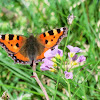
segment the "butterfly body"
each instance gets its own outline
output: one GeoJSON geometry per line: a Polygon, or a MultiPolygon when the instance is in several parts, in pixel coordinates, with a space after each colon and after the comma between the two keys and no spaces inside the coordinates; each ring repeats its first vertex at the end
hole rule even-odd
{"type": "Polygon", "coordinates": [[[34,61],[37,62],[42,60],[44,58],[44,54],[47,50],[52,49],[57,45],[59,44],[62,39],[66,36],[67,36],[67,31],[69,30],[65,27],[63,27],[59,29],[54,29],[43,33],[35,37],[32,35],[31,34],[28,38],[24,36],[14,35],[12,34],[0,35],[0,45],[5,49],[15,62],[16,63],[27,64],[31,64],[33,60],[34,61]]]}
{"type": "Polygon", "coordinates": [[[30,35],[29,38],[27,38],[25,43],[19,51],[20,53],[26,57],[27,57],[31,60],[29,61],[36,61],[36,57],[42,53],[44,49],[44,46],[39,42],[38,42],[37,38],[36,38],[32,35],[30,35]]]}

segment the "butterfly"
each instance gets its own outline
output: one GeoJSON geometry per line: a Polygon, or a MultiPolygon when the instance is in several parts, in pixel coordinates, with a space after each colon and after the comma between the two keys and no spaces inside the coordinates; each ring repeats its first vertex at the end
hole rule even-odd
{"type": "Polygon", "coordinates": [[[45,32],[39,35],[38,34],[35,38],[33,34],[31,34],[28,38],[24,36],[11,34],[0,35],[0,44],[7,52],[9,56],[13,59],[15,63],[26,64],[32,64],[33,61],[38,62],[45,58],[44,55],[45,52],[50,49],[54,49],[55,46],[59,44],[62,39],[67,36],[68,28],[66,27],[62,27],[59,29],[55,29],[48,31],[45,32]]]}

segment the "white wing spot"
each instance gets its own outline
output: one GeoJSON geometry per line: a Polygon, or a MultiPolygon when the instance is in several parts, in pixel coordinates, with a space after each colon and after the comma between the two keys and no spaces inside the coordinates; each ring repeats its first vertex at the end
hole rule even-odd
{"type": "Polygon", "coordinates": [[[0,35],[0,40],[2,37],[2,35],[0,35]]]}
{"type": "Polygon", "coordinates": [[[59,30],[63,31],[63,27],[59,30]]]}

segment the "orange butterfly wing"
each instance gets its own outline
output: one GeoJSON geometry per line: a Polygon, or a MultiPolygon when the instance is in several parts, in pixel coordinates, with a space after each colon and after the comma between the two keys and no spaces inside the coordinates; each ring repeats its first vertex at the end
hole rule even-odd
{"type": "Polygon", "coordinates": [[[8,34],[4,35],[0,35],[0,44],[7,52],[12,53],[17,53],[24,44],[24,43],[26,39],[26,37],[14,35],[12,34],[8,34]]]}
{"type": "Polygon", "coordinates": [[[13,60],[14,58],[15,63],[26,64],[31,63],[29,58],[27,57],[26,57],[19,52],[15,54],[9,54],[10,58],[11,56],[13,60]]]}
{"type": "Polygon", "coordinates": [[[38,61],[36,62],[41,61],[43,60],[41,59],[45,58],[44,55],[44,53],[48,50],[50,50],[48,48],[44,48],[44,50],[41,55],[37,56],[36,60],[38,61]]]}
{"type": "MultiPolygon", "coordinates": [[[[29,58],[27,54],[26,54],[25,50],[22,49],[21,51],[21,49],[24,45],[26,42],[26,40],[27,38],[23,36],[19,36],[10,34],[5,34],[7,35],[0,35],[0,45],[8,52],[9,56],[11,56],[13,60],[14,58],[15,63],[17,63],[26,64],[31,63],[29,58]],[[20,52],[23,51],[25,52],[24,54],[26,55],[24,55],[20,52]]],[[[48,49],[52,49],[57,45],[59,44],[62,39],[66,36],[67,36],[67,31],[69,30],[65,27],[63,27],[59,29],[54,29],[50,31],[48,31],[44,33],[43,33],[36,37],[39,43],[43,45],[45,47],[42,53],[36,57],[36,61],[40,61],[44,58],[44,54],[48,49]]]]}
{"type": "Polygon", "coordinates": [[[54,29],[41,34],[38,36],[37,37],[38,41],[43,45],[45,46],[45,48],[43,52],[40,56],[37,57],[37,60],[43,59],[44,58],[44,54],[48,49],[53,48],[60,43],[60,42],[63,38],[67,36],[67,34],[68,28],[64,27],[63,27],[59,29],[54,29]]]}
{"type": "Polygon", "coordinates": [[[19,51],[23,45],[24,45],[27,38],[23,36],[19,36],[11,34],[7,34],[5,35],[0,35],[0,45],[8,52],[9,56],[11,56],[14,60],[16,62],[21,63],[25,64],[23,63],[28,63],[29,62],[29,58],[28,57],[24,57],[19,51]]]}

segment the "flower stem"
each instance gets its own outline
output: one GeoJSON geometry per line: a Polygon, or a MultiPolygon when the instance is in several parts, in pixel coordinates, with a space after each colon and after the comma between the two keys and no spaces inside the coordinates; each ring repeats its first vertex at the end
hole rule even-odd
{"type": "Polygon", "coordinates": [[[42,90],[45,96],[46,100],[49,100],[48,94],[47,94],[46,90],[39,79],[36,73],[36,64],[37,63],[33,62],[33,67],[32,65],[33,71],[33,75],[35,78],[35,79],[42,90]]]}
{"type": "Polygon", "coordinates": [[[70,100],[71,100],[71,96],[70,89],[70,85],[68,81],[66,81],[66,82],[68,86],[68,91],[70,100]]]}

